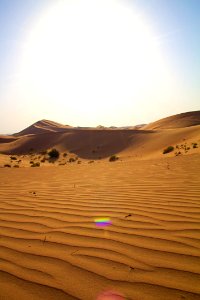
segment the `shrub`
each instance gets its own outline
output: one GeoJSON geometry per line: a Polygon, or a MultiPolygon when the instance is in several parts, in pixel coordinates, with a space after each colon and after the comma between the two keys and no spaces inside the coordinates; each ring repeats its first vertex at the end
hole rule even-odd
{"type": "Polygon", "coordinates": [[[94,163],[94,160],[92,160],[88,162],[88,164],[93,163],[94,163]]]}
{"type": "Polygon", "coordinates": [[[50,150],[48,153],[49,157],[53,159],[58,159],[60,154],[58,150],[54,148],[55,149],[50,150]]]}
{"type": "Polygon", "coordinates": [[[15,165],[12,167],[16,168],[19,168],[19,165],[15,165]]]}
{"type": "Polygon", "coordinates": [[[14,156],[11,156],[10,159],[12,160],[16,160],[18,159],[14,156]]]}
{"type": "Polygon", "coordinates": [[[38,162],[34,163],[30,166],[33,167],[40,167],[40,163],[38,162]]]}
{"type": "Polygon", "coordinates": [[[66,157],[67,155],[67,153],[63,153],[63,157],[66,157]]]}
{"type": "Polygon", "coordinates": [[[43,158],[42,160],[41,158],[41,163],[44,163],[45,162],[45,158],[43,158]]]}
{"type": "Polygon", "coordinates": [[[111,162],[115,161],[119,159],[120,158],[115,155],[112,155],[109,159],[110,163],[111,162]]]}
{"type": "Polygon", "coordinates": [[[72,157],[70,158],[69,158],[68,162],[71,162],[69,163],[74,162],[76,161],[76,159],[72,157]]]}
{"type": "Polygon", "coordinates": [[[11,165],[9,164],[5,164],[4,167],[9,167],[10,169],[11,165]]]}
{"type": "Polygon", "coordinates": [[[192,143],[193,147],[194,148],[198,148],[198,144],[196,143],[192,143]]]}
{"type": "Polygon", "coordinates": [[[169,146],[163,150],[163,154],[166,154],[171,152],[175,149],[174,148],[173,146],[169,146]]]}

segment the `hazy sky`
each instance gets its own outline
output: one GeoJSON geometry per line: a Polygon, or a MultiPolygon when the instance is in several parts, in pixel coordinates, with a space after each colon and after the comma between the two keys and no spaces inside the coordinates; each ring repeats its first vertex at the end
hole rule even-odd
{"type": "Polygon", "coordinates": [[[200,0],[194,0],[17,0],[0,0],[0,133],[14,133],[41,119],[47,119],[74,126],[95,126],[99,125],[112,126],[132,125],[151,122],[166,116],[188,111],[200,109],[200,0]]]}

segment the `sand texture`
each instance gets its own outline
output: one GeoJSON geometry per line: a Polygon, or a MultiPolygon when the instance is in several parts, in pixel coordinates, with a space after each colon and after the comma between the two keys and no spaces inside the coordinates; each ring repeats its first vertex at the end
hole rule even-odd
{"type": "Polygon", "coordinates": [[[98,299],[173,300],[184,299],[191,300],[200,299],[200,154],[192,154],[177,157],[139,161],[132,160],[112,162],[102,161],[91,164],[70,164],[65,166],[46,168],[0,168],[0,300],[77,299],[98,299]],[[95,218],[110,218],[111,224],[105,227],[100,227],[95,224],[95,218]],[[104,296],[110,291],[113,297],[104,296]]]}

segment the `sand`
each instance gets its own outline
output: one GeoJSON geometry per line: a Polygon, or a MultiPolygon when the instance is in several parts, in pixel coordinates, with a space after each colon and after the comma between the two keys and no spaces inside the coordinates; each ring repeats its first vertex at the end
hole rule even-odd
{"type": "Polygon", "coordinates": [[[89,164],[70,164],[63,166],[32,168],[0,168],[0,298],[5,300],[71,299],[118,299],[153,300],[200,299],[200,155],[196,153],[189,155],[168,157],[138,161],[133,159],[113,162],[99,161],[89,164]],[[99,228],[95,223],[95,218],[110,217],[111,225],[99,228]]]}

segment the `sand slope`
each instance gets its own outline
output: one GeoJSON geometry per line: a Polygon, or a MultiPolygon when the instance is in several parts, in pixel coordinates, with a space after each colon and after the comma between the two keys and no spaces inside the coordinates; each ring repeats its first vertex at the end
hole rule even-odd
{"type": "Polygon", "coordinates": [[[191,111],[193,112],[188,112],[175,115],[164,118],[157,121],[144,126],[142,129],[152,130],[159,129],[170,129],[187,127],[191,126],[200,125],[200,111],[191,111]]]}
{"type": "MultiPolygon", "coordinates": [[[[191,154],[200,152],[200,147],[198,147],[193,150],[192,143],[196,143],[200,145],[200,111],[190,112],[177,115],[166,118],[138,129],[110,129],[102,127],[98,128],[75,128],[46,120],[39,121],[20,132],[12,136],[0,136],[0,152],[6,154],[27,154],[33,151],[37,153],[54,147],[63,152],[70,152],[78,156],[83,159],[92,159],[107,158],[115,153],[121,157],[133,157],[136,159],[146,159],[163,157],[163,149],[169,146],[185,145],[191,151],[182,151],[181,154],[191,154]]],[[[174,152],[167,156],[175,156],[174,152]]]]}
{"type": "Polygon", "coordinates": [[[44,119],[44,120],[39,121],[35,123],[23,130],[13,135],[16,136],[20,136],[32,134],[39,134],[51,132],[59,132],[69,128],[71,127],[68,125],[63,125],[59,123],[44,119]]]}
{"type": "Polygon", "coordinates": [[[83,165],[70,165],[62,167],[40,168],[0,169],[0,176],[0,299],[34,299],[103,299],[97,296],[106,291],[122,295],[115,299],[159,300],[200,299],[200,155],[194,155],[143,161],[120,161],[113,163],[105,162],[83,165]],[[95,217],[109,217],[112,224],[106,228],[96,226],[94,221],[95,217]]]}

